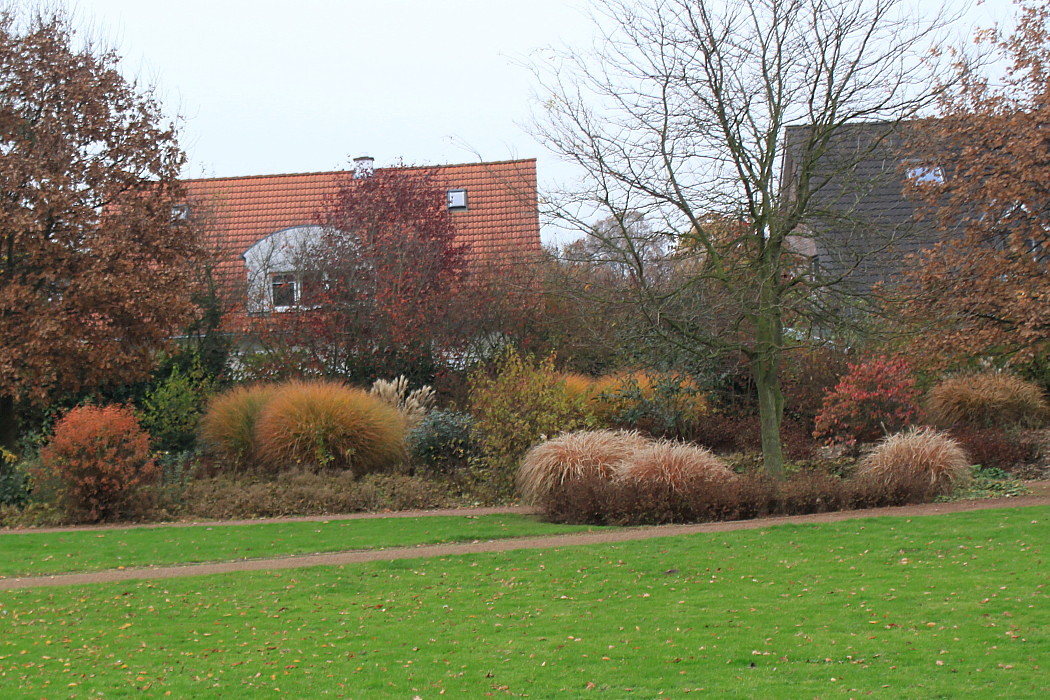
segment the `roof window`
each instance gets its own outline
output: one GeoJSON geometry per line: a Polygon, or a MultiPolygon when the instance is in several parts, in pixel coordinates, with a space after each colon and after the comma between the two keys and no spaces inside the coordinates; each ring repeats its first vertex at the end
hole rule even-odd
{"type": "Polygon", "coordinates": [[[940,184],[944,182],[943,170],[940,166],[918,165],[907,167],[906,174],[907,179],[918,185],[931,184],[940,184]]]}
{"type": "Polygon", "coordinates": [[[447,191],[448,205],[448,210],[467,210],[467,191],[464,189],[451,189],[447,191]]]}

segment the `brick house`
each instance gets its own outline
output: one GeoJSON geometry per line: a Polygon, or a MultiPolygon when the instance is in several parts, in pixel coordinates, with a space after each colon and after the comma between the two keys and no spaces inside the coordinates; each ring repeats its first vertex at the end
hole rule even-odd
{"type": "MultiPolygon", "coordinates": [[[[228,308],[226,329],[233,332],[243,330],[248,317],[291,308],[299,296],[303,270],[296,269],[295,249],[321,235],[320,219],[325,208],[343,187],[353,186],[354,179],[373,175],[371,158],[358,158],[354,170],[327,172],[183,180],[188,202],[184,213],[202,224],[205,243],[215,254],[215,276],[228,308]]],[[[535,158],[500,162],[394,168],[385,171],[424,170],[444,192],[456,227],[456,242],[468,244],[468,270],[474,273],[499,274],[508,267],[528,265],[541,253],[539,229],[535,158]]]]}

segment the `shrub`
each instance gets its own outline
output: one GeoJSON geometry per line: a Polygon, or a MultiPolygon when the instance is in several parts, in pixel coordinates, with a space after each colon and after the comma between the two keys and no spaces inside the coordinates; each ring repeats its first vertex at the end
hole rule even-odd
{"type": "MultiPolygon", "coordinates": [[[[692,441],[719,453],[734,452],[752,453],[761,451],[761,429],[759,417],[754,415],[729,415],[721,413],[709,413],[698,422],[691,433],[692,441]]],[[[812,459],[816,448],[812,435],[803,425],[789,417],[784,417],[781,426],[782,445],[786,456],[794,460],[812,459]]]]}
{"type": "Polygon", "coordinates": [[[567,395],[562,377],[555,372],[552,357],[538,363],[533,357],[524,357],[510,347],[499,358],[490,373],[481,367],[470,374],[470,412],[474,418],[474,432],[480,452],[477,462],[486,473],[494,495],[510,496],[514,489],[513,481],[517,466],[527,450],[546,436],[589,427],[589,420],[581,411],[579,404],[567,395]]]}
{"type": "Polygon", "coordinates": [[[697,422],[710,411],[708,401],[695,381],[690,376],[674,373],[635,372],[598,378],[592,386],[589,404],[591,411],[602,425],[642,430],[654,436],[682,438],[690,434],[697,422]]]}
{"type": "Polygon", "coordinates": [[[531,448],[524,457],[516,479],[518,490],[527,502],[536,502],[548,492],[568,480],[584,478],[593,475],[606,479],[611,479],[617,466],[635,452],[650,443],[636,432],[618,431],[576,431],[541,443],[531,448]]]}
{"type": "Polygon", "coordinates": [[[1038,385],[1006,373],[990,372],[979,374],[961,375],[944,380],[932,388],[926,398],[926,407],[929,419],[936,426],[946,428],[962,425],[984,428],[999,428],[1019,426],[1035,427],[1045,422],[1049,413],[1047,402],[1038,385]]]}
{"type": "Polygon", "coordinates": [[[909,366],[905,361],[885,358],[876,358],[866,362],[849,365],[849,371],[829,393],[825,394],[822,408],[815,421],[814,438],[825,438],[827,443],[852,445],[858,442],[873,442],[887,433],[897,431],[911,424],[918,414],[917,391],[909,366]]]}
{"type": "Polygon", "coordinates": [[[253,465],[257,458],[255,443],[255,428],[261,412],[277,391],[273,385],[247,385],[237,387],[212,399],[209,403],[201,422],[201,438],[207,450],[225,460],[233,467],[242,469],[253,465]]]}
{"type": "Polygon", "coordinates": [[[847,509],[891,506],[928,500],[931,496],[930,484],[917,482],[888,484],[871,477],[843,479],[821,471],[803,471],[790,474],[786,481],[773,480],[760,473],[748,473],[728,480],[694,480],[677,489],[665,482],[653,481],[642,482],[610,481],[594,476],[566,481],[561,487],[550,491],[541,499],[540,506],[545,519],[555,522],[604,525],[640,525],[670,523],[695,523],[713,521],[747,519],[769,515],[791,515],[847,509]]]}
{"type": "Polygon", "coordinates": [[[955,427],[948,432],[969,454],[974,463],[990,469],[1008,469],[1034,461],[1038,457],[1039,444],[1030,438],[1000,429],[982,429],[966,427],[955,427]]]}
{"type": "Polygon", "coordinates": [[[862,460],[858,468],[857,477],[861,479],[869,478],[890,488],[919,486],[928,487],[928,496],[944,495],[957,486],[966,483],[971,476],[971,459],[960,445],[945,434],[929,428],[913,429],[884,438],[869,455],[862,460]]]}
{"type": "Polygon", "coordinates": [[[448,474],[460,471],[468,465],[470,459],[477,454],[477,446],[472,435],[473,420],[469,414],[450,410],[434,410],[427,414],[416,427],[409,432],[407,442],[409,451],[414,463],[421,466],[427,471],[448,474]]]}
{"type": "Polygon", "coordinates": [[[187,373],[174,365],[169,376],[146,391],[140,412],[142,423],[152,437],[155,449],[176,453],[192,449],[195,443],[204,402],[213,385],[197,359],[187,373]]]}
{"type": "Polygon", "coordinates": [[[618,465],[616,476],[621,481],[665,484],[673,490],[683,489],[686,485],[701,482],[732,480],[735,476],[725,463],[710,451],[695,445],[663,440],[650,444],[632,453],[627,460],[618,465]]]}
{"type": "Polygon", "coordinates": [[[56,500],[71,520],[94,522],[123,516],[142,504],[136,502],[142,487],[155,481],[161,472],[150,452],[148,435],[140,426],[132,410],[124,406],[111,405],[106,407],[82,406],[74,409],[56,423],[52,439],[40,452],[40,472],[37,477],[54,485],[56,500]]]}
{"type": "Polygon", "coordinates": [[[358,479],[349,472],[310,472],[293,470],[276,475],[271,479],[261,479],[256,475],[224,475],[196,480],[188,485],[183,494],[182,513],[191,517],[217,519],[275,517],[340,514],[367,511],[444,508],[458,505],[446,488],[430,479],[390,474],[370,474],[358,479]]]}
{"type": "Polygon", "coordinates": [[[262,408],[255,427],[255,437],[261,459],[277,471],[294,466],[307,469],[331,468],[351,470],[355,475],[384,470],[397,464],[404,456],[405,423],[396,409],[364,391],[333,382],[308,382],[294,381],[279,386],[273,396],[262,408]]]}
{"type": "Polygon", "coordinates": [[[782,384],[785,406],[785,418],[790,417],[808,428],[807,433],[812,434],[816,417],[821,410],[825,394],[834,388],[840,377],[848,372],[847,354],[833,347],[817,347],[798,350],[786,356],[782,375],[783,379],[782,384]]]}
{"type": "Polygon", "coordinates": [[[0,506],[22,506],[28,499],[28,481],[17,456],[0,446],[0,506]]]}

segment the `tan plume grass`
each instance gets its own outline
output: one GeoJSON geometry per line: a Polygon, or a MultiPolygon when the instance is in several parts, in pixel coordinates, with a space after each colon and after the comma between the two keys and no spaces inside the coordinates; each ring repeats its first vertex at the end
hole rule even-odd
{"type": "Polygon", "coordinates": [[[1050,414],[1050,410],[1042,391],[1036,384],[1004,372],[987,372],[979,374],[960,375],[946,379],[931,389],[926,398],[926,408],[930,421],[939,427],[946,428],[959,425],[990,428],[1018,426],[1035,427],[1045,422],[1050,414]]]}
{"type": "Polygon", "coordinates": [[[945,433],[927,427],[918,429],[914,428],[884,438],[861,462],[857,471],[856,477],[873,479],[888,486],[906,485],[914,483],[929,488],[934,495],[945,494],[971,479],[971,459],[964,449],[945,433]]]}
{"type": "Polygon", "coordinates": [[[736,478],[731,469],[711,451],[696,445],[666,440],[661,440],[650,444],[634,453],[617,468],[617,478],[621,480],[667,485],[676,490],[698,481],[726,481],[736,478]]]}
{"type": "Polygon", "coordinates": [[[518,490],[527,502],[535,502],[567,481],[592,477],[611,478],[618,464],[649,442],[637,432],[621,431],[578,431],[565,434],[532,447],[524,456],[516,478],[518,490]]]}

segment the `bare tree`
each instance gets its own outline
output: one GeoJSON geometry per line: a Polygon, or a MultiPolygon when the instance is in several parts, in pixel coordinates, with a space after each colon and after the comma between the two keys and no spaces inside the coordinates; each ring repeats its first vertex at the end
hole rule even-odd
{"type": "Polygon", "coordinates": [[[550,64],[535,66],[545,90],[544,113],[534,128],[548,146],[582,167],[589,176],[582,189],[556,195],[558,217],[578,224],[591,235],[604,235],[586,219],[634,210],[676,237],[678,283],[646,285],[641,275],[647,319],[667,340],[692,352],[743,352],[750,361],[759,396],[765,470],[779,476],[784,468],[779,433],[783,410],[780,373],[782,355],[796,340],[784,331],[792,319],[831,310],[820,291],[842,284],[849,270],[819,275],[803,254],[818,244],[824,228],[812,224],[822,213],[848,219],[851,200],[840,185],[855,165],[883,145],[881,135],[855,148],[843,148],[842,127],[857,122],[898,123],[916,116],[934,100],[940,68],[931,50],[940,44],[947,19],[925,20],[909,13],[903,0],[743,0],[725,3],[708,0],[600,0],[595,17],[603,37],[592,53],[558,53],[550,64]],[[711,327],[697,310],[717,306],[732,314],[729,326],[711,327]],[[788,151],[790,172],[781,172],[788,151]]]}

